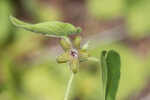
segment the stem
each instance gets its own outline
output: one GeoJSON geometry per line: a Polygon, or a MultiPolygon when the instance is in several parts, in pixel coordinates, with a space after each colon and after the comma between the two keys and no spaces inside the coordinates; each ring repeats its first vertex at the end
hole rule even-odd
{"type": "Polygon", "coordinates": [[[71,87],[72,82],[74,77],[74,74],[72,73],[68,82],[67,89],[65,93],[65,95],[64,100],[68,100],[71,87]]]}

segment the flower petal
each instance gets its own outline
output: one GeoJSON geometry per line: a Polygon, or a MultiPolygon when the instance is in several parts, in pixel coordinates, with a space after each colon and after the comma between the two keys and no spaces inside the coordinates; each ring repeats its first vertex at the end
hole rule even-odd
{"type": "Polygon", "coordinates": [[[82,47],[81,49],[84,51],[87,51],[89,47],[89,41],[87,41],[82,47]]]}
{"type": "Polygon", "coordinates": [[[70,60],[69,65],[70,63],[70,67],[72,71],[74,74],[78,72],[79,68],[79,62],[78,58],[72,58],[74,59],[70,60]]]}
{"type": "Polygon", "coordinates": [[[59,63],[65,63],[69,61],[70,60],[70,56],[69,52],[66,52],[62,54],[56,58],[56,61],[59,63]]]}
{"type": "Polygon", "coordinates": [[[89,56],[89,54],[85,51],[81,50],[77,51],[79,52],[79,58],[80,62],[87,61],[89,56]]]}

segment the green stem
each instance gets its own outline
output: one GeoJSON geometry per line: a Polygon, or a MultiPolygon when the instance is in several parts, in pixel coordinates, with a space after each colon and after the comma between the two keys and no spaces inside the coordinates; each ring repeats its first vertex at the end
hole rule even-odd
{"type": "Polygon", "coordinates": [[[64,100],[68,100],[71,87],[74,76],[74,74],[72,73],[68,82],[67,89],[65,93],[65,95],[64,100]]]}

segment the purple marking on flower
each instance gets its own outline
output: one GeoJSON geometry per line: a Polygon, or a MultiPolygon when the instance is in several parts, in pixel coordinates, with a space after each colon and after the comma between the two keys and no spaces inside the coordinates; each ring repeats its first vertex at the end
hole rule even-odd
{"type": "Polygon", "coordinates": [[[78,51],[76,49],[72,49],[70,52],[70,55],[75,58],[79,57],[78,56],[78,51]]]}

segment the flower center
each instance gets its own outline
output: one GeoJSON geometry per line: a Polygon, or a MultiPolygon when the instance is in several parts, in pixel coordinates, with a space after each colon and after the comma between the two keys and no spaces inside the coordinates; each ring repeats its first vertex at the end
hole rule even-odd
{"type": "Polygon", "coordinates": [[[75,58],[79,57],[78,56],[78,51],[76,49],[72,49],[70,52],[70,55],[75,58]]]}

